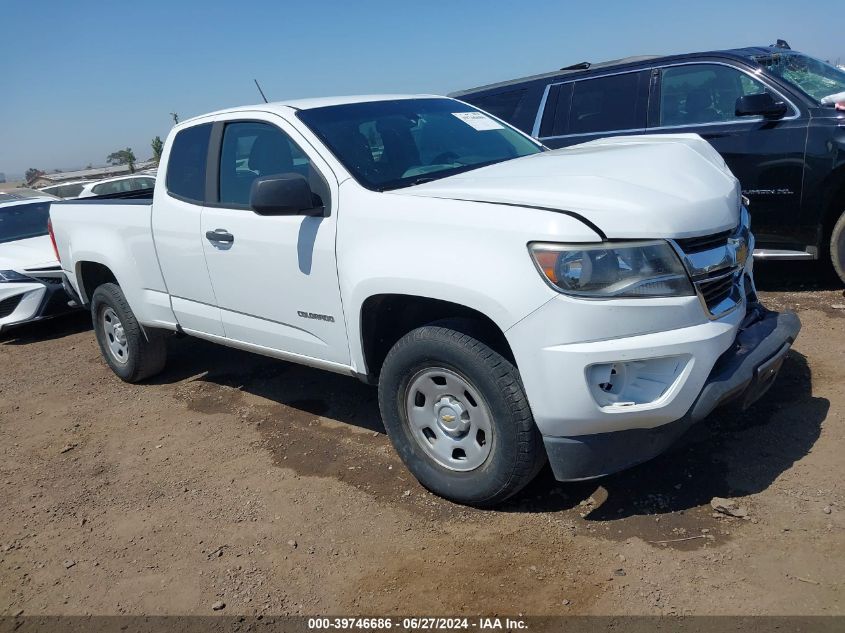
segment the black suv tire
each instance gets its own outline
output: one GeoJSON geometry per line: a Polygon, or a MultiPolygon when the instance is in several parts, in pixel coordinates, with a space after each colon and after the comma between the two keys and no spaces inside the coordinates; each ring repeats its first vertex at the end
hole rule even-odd
{"type": "Polygon", "coordinates": [[[845,210],[843,212],[834,226],[831,234],[830,247],[830,256],[833,267],[842,282],[845,283],[845,210]]]}
{"type": "Polygon", "coordinates": [[[428,325],[409,332],[394,345],[384,361],[379,380],[379,404],[386,430],[401,459],[422,485],[436,494],[459,503],[482,507],[494,506],[515,494],[531,481],[546,461],[542,438],[536,426],[516,367],[500,354],[470,335],[439,325],[428,325]],[[447,428],[450,422],[463,428],[447,428]],[[440,447],[435,455],[434,445],[440,447]]]}

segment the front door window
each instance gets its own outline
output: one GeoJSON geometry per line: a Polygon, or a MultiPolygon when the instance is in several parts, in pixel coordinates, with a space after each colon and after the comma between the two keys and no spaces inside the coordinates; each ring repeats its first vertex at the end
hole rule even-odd
{"type": "Polygon", "coordinates": [[[694,64],[664,68],[662,72],[659,126],[695,125],[728,122],[749,119],[745,117],[738,117],[735,112],[736,102],[739,97],[767,92],[766,87],[760,82],[737,69],[719,64],[694,64]]]}

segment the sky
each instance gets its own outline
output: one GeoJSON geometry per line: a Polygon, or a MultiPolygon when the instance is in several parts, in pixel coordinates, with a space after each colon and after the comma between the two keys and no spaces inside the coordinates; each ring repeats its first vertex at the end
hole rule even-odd
{"type": "Polygon", "coordinates": [[[244,2],[204,0],[137,1],[43,0],[39,3],[0,0],[0,76],[0,171],[12,176],[34,167],[47,170],[102,165],[110,152],[130,146],[139,160],[151,157],[150,141],[156,134],[164,138],[172,125],[171,111],[183,119],[217,109],[261,101],[252,79],[257,77],[270,101],[299,97],[400,92],[441,93],[551,70],[582,61],[599,61],[640,54],[668,54],[772,43],[782,37],[795,49],[823,59],[845,59],[841,17],[829,2],[733,1],[712,0],[691,5],[680,1],[596,2],[442,0],[407,1],[251,0],[244,2]]]}

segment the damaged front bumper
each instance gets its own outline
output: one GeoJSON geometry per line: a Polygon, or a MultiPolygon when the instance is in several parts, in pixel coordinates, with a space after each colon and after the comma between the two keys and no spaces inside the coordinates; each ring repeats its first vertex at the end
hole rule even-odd
{"type": "Polygon", "coordinates": [[[663,452],[694,424],[702,420],[718,407],[729,402],[738,402],[742,408],[747,408],[765,394],[774,382],[786,355],[799,333],[801,326],[798,316],[792,312],[777,313],[767,310],[758,302],[749,306],[732,346],[718,358],[697,398],[684,416],[675,421],[651,428],[639,428],[568,437],[543,436],[550,464],[556,478],[561,481],[592,479],[620,471],[653,458],[663,452]]]}

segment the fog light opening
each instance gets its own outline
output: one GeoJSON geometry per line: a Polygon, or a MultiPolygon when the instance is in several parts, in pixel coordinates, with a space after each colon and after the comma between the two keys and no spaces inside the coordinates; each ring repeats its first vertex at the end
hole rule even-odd
{"type": "Polygon", "coordinates": [[[628,407],[652,403],[661,398],[680,376],[688,360],[687,356],[668,357],[603,363],[590,366],[587,370],[587,378],[590,390],[598,405],[602,407],[628,407]]]}

